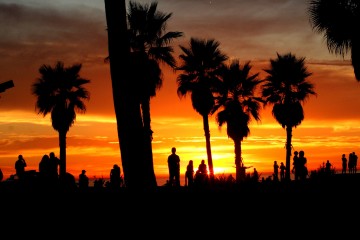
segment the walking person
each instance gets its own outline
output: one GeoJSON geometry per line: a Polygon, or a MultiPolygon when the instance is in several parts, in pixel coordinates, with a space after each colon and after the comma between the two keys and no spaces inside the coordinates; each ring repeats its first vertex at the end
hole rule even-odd
{"type": "Polygon", "coordinates": [[[172,186],[180,186],[180,158],[176,153],[176,148],[174,147],[172,147],[171,151],[172,153],[168,156],[168,160],[169,178],[169,185],[172,186]]]}

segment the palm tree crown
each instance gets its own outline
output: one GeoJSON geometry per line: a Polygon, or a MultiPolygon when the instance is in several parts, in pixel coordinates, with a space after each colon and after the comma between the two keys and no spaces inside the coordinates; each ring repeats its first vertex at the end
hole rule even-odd
{"type": "Polygon", "coordinates": [[[359,35],[360,9],[360,0],[311,0],[309,7],[310,22],[314,30],[319,33],[324,33],[324,37],[326,41],[329,52],[344,56],[351,49],[351,57],[356,79],[360,82],[360,39],[359,35]]]}
{"type": "Polygon", "coordinates": [[[241,143],[250,133],[249,123],[253,117],[256,121],[260,121],[260,117],[259,112],[262,99],[255,96],[256,89],[262,81],[258,77],[259,73],[250,74],[251,67],[250,62],[247,62],[241,66],[239,60],[234,59],[229,66],[224,65],[223,72],[223,83],[224,91],[219,103],[221,111],[218,112],[216,119],[220,128],[225,122],[227,125],[227,134],[234,142],[236,173],[236,180],[239,181],[245,179],[245,174],[241,174],[242,160],[241,143]]]}
{"type": "MultiPolygon", "coordinates": [[[[84,113],[87,110],[83,100],[89,100],[89,92],[82,86],[91,81],[80,77],[79,73],[81,69],[82,65],[78,64],[65,68],[63,62],[58,61],[54,67],[44,64],[39,69],[40,76],[32,86],[32,94],[37,96],[36,107],[38,114],[42,113],[44,117],[49,113],[51,113],[51,119],[53,128],[59,132],[60,137],[65,137],[70,127],[74,124],[76,117],[76,112],[84,113]]],[[[60,160],[65,163],[66,156],[64,155],[65,151],[65,145],[60,144],[60,160]]],[[[63,168],[61,168],[60,172],[64,173],[67,171],[63,168]]],[[[61,141],[65,141],[65,139],[58,139],[61,141]]]]}
{"type": "Polygon", "coordinates": [[[291,148],[292,128],[300,125],[304,118],[304,114],[302,104],[310,95],[317,95],[314,91],[314,85],[306,80],[312,73],[308,72],[305,66],[305,58],[296,58],[296,56],[290,53],[282,55],[277,54],[277,59],[270,59],[270,68],[263,70],[268,74],[266,77],[262,86],[262,95],[264,99],[264,105],[269,104],[273,105],[272,113],[278,123],[284,128],[286,128],[287,135],[286,148],[287,151],[286,156],[286,179],[290,181],[290,162],[291,148]]]}
{"type": "Polygon", "coordinates": [[[206,141],[206,145],[210,178],[213,179],[214,175],[210,142],[210,134],[208,116],[213,112],[215,105],[215,97],[219,96],[221,84],[221,68],[224,62],[228,57],[220,51],[218,42],[213,39],[206,40],[204,39],[191,38],[190,41],[189,47],[181,46],[180,47],[183,53],[178,56],[182,61],[181,65],[176,69],[183,71],[178,76],[177,80],[178,86],[177,92],[180,97],[186,96],[189,92],[191,94],[192,106],[203,118],[203,123],[206,141]]]}
{"type": "Polygon", "coordinates": [[[139,98],[142,106],[144,119],[143,118],[145,129],[152,133],[150,125],[150,98],[156,96],[156,92],[162,87],[162,72],[159,63],[162,63],[174,69],[176,66],[176,62],[173,56],[174,49],[171,45],[172,41],[182,36],[183,32],[173,31],[166,31],[167,25],[167,21],[171,18],[172,13],[166,14],[157,10],[157,2],[153,2],[150,4],[142,4],[131,1],[129,3],[129,12],[127,15],[129,27],[129,35],[132,60],[133,72],[136,79],[139,98]]]}

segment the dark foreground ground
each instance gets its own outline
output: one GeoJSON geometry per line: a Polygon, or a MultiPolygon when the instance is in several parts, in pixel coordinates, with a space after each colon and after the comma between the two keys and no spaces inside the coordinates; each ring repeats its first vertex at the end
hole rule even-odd
{"type": "Polygon", "coordinates": [[[12,237],[25,234],[27,238],[67,239],[76,237],[80,238],[103,239],[111,238],[122,239],[142,239],[146,238],[157,239],[161,238],[172,239],[186,238],[191,239],[199,238],[222,239],[267,238],[294,239],[333,238],[341,235],[340,239],[354,238],[359,223],[358,218],[360,199],[360,174],[348,175],[335,175],[311,178],[303,182],[293,181],[286,183],[272,181],[235,185],[219,184],[215,186],[190,189],[186,187],[175,188],[160,186],[155,189],[146,191],[137,191],[124,188],[117,191],[90,188],[87,192],[75,191],[42,191],[31,189],[18,191],[1,181],[0,188],[1,224],[2,236],[8,231],[12,237]]]}

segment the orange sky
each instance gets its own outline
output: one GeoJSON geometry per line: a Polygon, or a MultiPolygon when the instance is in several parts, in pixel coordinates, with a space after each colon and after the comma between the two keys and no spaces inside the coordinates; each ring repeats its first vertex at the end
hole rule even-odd
{"type": "MultiPolygon", "coordinates": [[[[53,64],[60,59],[66,66],[82,62],[81,76],[92,81],[86,87],[91,93],[86,113],[77,115],[77,119],[67,136],[67,170],[76,176],[85,168],[89,177],[108,177],[113,163],[121,164],[114,113],[108,64],[103,61],[107,54],[107,38],[104,2],[96,0],[65,0],[60,3],[50,3],[44,0],[19,0],[15,3],[11,0],[0,0],[0,83],[12,79],[16,86],[0,94],[0,167],[6,177],[15,173],[14,162],[21,153],[28,163],[27,170],[37,170],[42,155],[53,151],[59,156],[58,135],[51,125],[50,117],[43,117],[35,112],[35,97],[31,95],[31,85],[39,75],[38,70],[42,64],[53,64]]],[[[360,134],[359,124],[360,84],[355,80],[348,54],[343,58],[329,53],[321,35],[312,31],[308,18],[306,1],[284,1],[274,0],[242,1],[230,0],[224,1],[158,0],[158,10],[174,13],[168,24],[168,30],[184,32],[185,36],[174,42],[175,56],[179,55],[179,44],[186,45],[191,37],[213,38],[220,42],[220,49],[231,58],[239,58],[240,62],[251,61],[254,73],[259,72],[261,77],[265,76],[263,69],[268,67],[270,58],[276,58],[276,53],[284,54],[290,52],[299,57],[305,57],[308,70],[314,74],[309,79],[315,86],[317,97],[313,96],[304,104],[305,120],[293,132],[293,150],[304,150],[310,170],[315,169],[328,159],[340,171],[342,153],[359,152],[360,134]]],[[[202,159],[206,159],[205,141],[201,116],[192,109],[190,98],[180,99],[176,93],[176,74],[165,68],[163,86],[151,102],[152,127],[154,132],[153,148],[155,173],[159,176],[168,173],[166,160],[172,146],[176,147],[181,159],[181,173],[185,171],[188,160],[193,159],[196,168],[202,159]]],[[[272,170],[273,160],[285,161],[285,130],[272,118],[270,106],[261,110],[261,123],[252,122],[250,126],[251,135],[242,142],[244,165],[256,167],[261,174],[272,170]]],[[[234,173],[233,141],[226,136],[226,125],[219,131],[213,115],[210,119],[211,143],[215,171],[219,173],[234,173]]]]}

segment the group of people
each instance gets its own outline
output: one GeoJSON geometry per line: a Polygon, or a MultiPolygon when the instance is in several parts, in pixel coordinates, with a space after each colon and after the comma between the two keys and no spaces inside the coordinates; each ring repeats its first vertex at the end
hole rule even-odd
{"type": "Polygon", "coordinates": [[[349,174],[353,174],[357,173],[357,163],[358,157],[355,152],[350,152],[348,156],[348,159],[347,159],[345,154],[342,154],[342,159],[341,157],[342,163],[342,173],[344,174],[348,171],[349,174]]]}
{"type": "MultiPolygon", "coordinates": [[[[291,171],[294,175],[295,180],[304,180],[308,176],[307,161],[305,154],[303,150],[299,151],[294,151],[293,163],[292,164],[293,166],[291,171]]],[[[276,181],[281,181],[285,180],[286,167],[282,161],[279,166],[277,162],[278,161],[274,161],[273,166],[273,180],[276,181]],[[279,177],[279,172],[280,174],[280,180],[279,177]]]]}
{"type": "MultiPolygon", "coordinates": [[[[207,165],[205,164],[205,160],[201,160],[201,162],[198,167],[197,171],[195,173],[193,160],[189,160],[186,170],[185,175],[185,186],[189,186],[189,187],[193,186],[194,182],[199,183],[204,183],[206,182],[208,178],[208,174],[207,165]]],[[[167,158],[169,173],[169,179],[167,184],[170,186],[180,187],[180,158],[176,153],[176,148],[172,146],[171,153],[167,158]]]]}
{"type": "MultiPolygon", "coordinates": [[[[49,154],[44,154],[41,159],[38,166],[38,173],[34,170],[26,171],[27,164],[24,157],[20,154],[15,162],[15,175],[11,175],[11,178],[15,179],[24,180],[26,179],[27,172],[35,172],[41,186],[46,186],[50,188],[56,188],[59,181],[60,163],[60,158],[56,157],[54,152],[50,152],[49,154]]],[[[121,175],[121,170],[119,164],[114,164],[112,169],[110,171],[110,178],[109,182],[108,187],[115,189],[120,188],[124,183],[123,179],[121,175]]],[[[89,179],[86,174],[86,170],[83,169],[79,175],[78,182],[78,186],[81,190],[89,188],[89,179]]],[[[0,181],[2,181],[4,176],[0,168],[0,181]]]]}
{"type": "MultiPolygon", "coordinates": [[[[110,171],[110,178],[108,187],[114,190],[117,189],[119,189],[123,184],[123,179],[121,175],[121,170],[119,165],[118,164],[114,164],[112,169],[110,171]]],[[[78,183],[80,191],[81,190],[87,190],[89,187],[89,179],[86,175],[86,170],[83,169],[81,173],[80,175],[79,173],[79,179],[78,183]]]]}
{"type": "Polygon", "coordinates": [[[274,161],[273,167],[274,171],[274,172],[273,176],[275,181],[279,181],[279,168],[280,170],[280,179],[281,181],[285,180],[285,175],[286,167],[282,161],[279,166],[277,162],[278,161],[274,161]]]}

